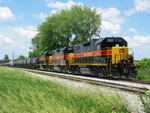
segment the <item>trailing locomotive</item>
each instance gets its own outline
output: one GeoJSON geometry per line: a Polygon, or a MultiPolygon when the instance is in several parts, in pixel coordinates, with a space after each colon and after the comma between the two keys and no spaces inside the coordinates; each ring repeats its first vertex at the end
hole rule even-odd
{"type": "Polygon", "coordinates": [[[100,77],[127,78],[135,77],[137,75],[135,65],[134,67],[133,60],[133,54],[129,54],[129,48],[127,47],[127,43],[123,38],[119,37],[104,37],[106,38],[93,39],[89,41],[77,44],[72,47],[65,47],[57,49],[52,51],[48,51],[40,54],[39,57],[20,60],[15,60],[12,65],[13,66],[27,68],[31,68],[45,70],[63,72],[65,73],[82,74],[94,75],[100,77]]]}

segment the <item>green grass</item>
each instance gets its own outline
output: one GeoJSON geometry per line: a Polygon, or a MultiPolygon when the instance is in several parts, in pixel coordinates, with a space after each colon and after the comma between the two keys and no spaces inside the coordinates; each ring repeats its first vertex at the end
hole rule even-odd
{"type": "Polygon", "coordinates": [[[135,62],[135,64],[137,68],[138,75],[135,79],[139,80],[143,80],[150,81],[150,58],[145,58],[139,61],[140,62],[135,62]]]}
{"type": "Polygon", "coordinates": [[[44,80],[37,77],[34,77],[27,72],[16,69],[11,70],[7,68],[0,67],[0,113],[131,113],[127,110],[128,108],[128,104],[127,100],[123,98],[123,97],[116,93],[106,92],[102,92],[101,90],[97,89],[77,88],[79,87],[73,88],[75,87],[68,86],[65,84],[61,84],[55,81],[48,80],[44,80]],[[111,106],[115,106],[116,108],[114,111],[111,106]]]}
{"type": "Polygon", "coordinates": [[[138,75],[135,79],[139,80],[143,80],[150,81],[150,67],[146,67],[148,68],[138,68],[137,73],[138,71],[138,75]]]}

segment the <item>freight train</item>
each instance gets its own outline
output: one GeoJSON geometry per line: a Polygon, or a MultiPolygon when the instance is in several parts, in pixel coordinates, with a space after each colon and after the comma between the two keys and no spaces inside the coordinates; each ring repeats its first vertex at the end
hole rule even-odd
{"type": "Polygon", "coordinates": [[[42,53],[37,57],[11,61],[11,62],[7,63],[7,65],[17,67],[23,68],[38,69],[42,70],[55,71],[59,72],[86,75],[91,75],[95,76],[109,78],[107,77],[118,78],[132,78],[136,76],[137,74],[136,68],[134,65],[133,61],[134,61],[133,57],[133,53],[129,55],[129,49],[127,46],[127,42],[121,37],[104,37],[106,38],[93,39],[89,41],[77,44],[72,47],[64,47],[50,51],[47,51],[42,53]]]}

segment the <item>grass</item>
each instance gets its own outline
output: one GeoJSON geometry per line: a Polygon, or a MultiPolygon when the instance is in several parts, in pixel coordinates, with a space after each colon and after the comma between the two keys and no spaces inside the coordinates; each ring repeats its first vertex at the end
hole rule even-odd
{"type": "Polygon", "coordinates": [[[41,78],[31,76],[29,73],[16,69],[10,70],[12,69],[0,67],[0,113],[50,113],[103,113],[130,113],[130,111],[128,111],[128,104],[127,100],[123,98],[123,97],[116,93],[106,92],[102,92],[101,90],[97,89],[77,88],[69,87],[65,84],[61,84],[55,81],[47,80],[39,79],[41,78]]]}
{"type": "Polygon", "coordinates": [[[150,81],[150,58],[145,58],[143,59],[138,62],[136,62],[134,63],[137,68],[138,76],[135,78],[138,80],[143,80],[150,81]]]}
{"type": "Polygon", "coordinates": [[[138,68],[138,72],[137,70],[138,74],[138,75],[135,79],[139,80],[143,80],[150,81],[150,67],[146,67],[148,68],[138,68]]]}

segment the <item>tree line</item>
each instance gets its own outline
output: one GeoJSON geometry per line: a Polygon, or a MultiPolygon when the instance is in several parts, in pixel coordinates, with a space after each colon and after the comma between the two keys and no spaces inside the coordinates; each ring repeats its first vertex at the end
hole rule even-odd
{"type": "MultiPolygon", "coordinates": [[[[5,54],[3,59],[0,60],[0,63],[5,63],[10,61],[11,59],[10,60],[9,55],[5,54]]],[[[20,56],[16,59],[22,59],[26,58],[26,57],[22,55],[18,55],[20,56]]],[[[12,58],[12,60],[13,60],[13,59],[12,58]]]]}
{"type": "Polygon", "coordinates": [[[31,46],[32,51],[29,52],[29,57],[35,57],[39,55],[41,53],[45,51],[49,51],[60,48],[61,47],[66,47],[75,45],[75,44],[90,40],[92,36],[97,36],[100,32],[101,19],[101,15],[100,15],[96,13],[96,10],[84,5],[75,5],[68,9],[62,10],[46,18],[46,19],[42,24],[38,26],[38,31],[39,33],[33,38],[32,39],[32,48],[31,46]]]}

